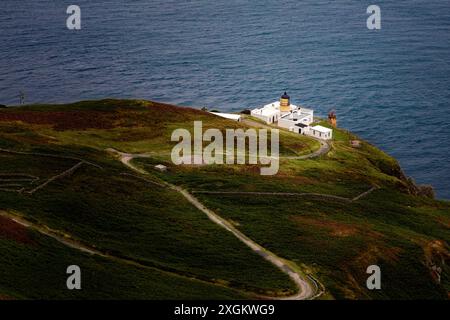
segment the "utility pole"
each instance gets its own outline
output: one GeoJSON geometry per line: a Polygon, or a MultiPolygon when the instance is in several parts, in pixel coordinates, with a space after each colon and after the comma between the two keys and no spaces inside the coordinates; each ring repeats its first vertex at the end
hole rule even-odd
{"type": "Polygon", "coordinates": [[[19,94],[19,98],[20,102],[19,100],[20,105],[26,104],[25,103],[25,93],[22,91],[21,90],[19,94]]]}

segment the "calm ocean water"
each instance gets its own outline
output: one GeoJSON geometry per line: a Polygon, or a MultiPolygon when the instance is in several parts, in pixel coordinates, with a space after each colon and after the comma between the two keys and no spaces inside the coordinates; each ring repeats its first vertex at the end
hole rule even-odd
{"type": "Polygon", "coordinates": [[[419,182],[435,185],[439,197],[450,199],[450,107],[450,2],[443,0],[372,1],[316,0],[274,1],[270,0],[248,1],[241,0],[193,1],[186,0],[68,1],[2,0],[0,10],[0,104],[18,104],[19,91],[25,91],[27,103],[48,102],[66,102],[107,97],[144,98],[198,107],[204,106],[225,110],[241,110],[275,100],[286,89],[295,102],[314,108],[320,116],[333,108],[337,110],[339,124],[359,134],[399,160],[406,172],[419,182]],[[76,32],[65,29],[66,9],[69,4],[78,4],[82,11],[82,30],[76,32]],[[374,32],[366,28],[366,8],[371,4],[380,5],[382,12],[382,30],[374,32]]]}

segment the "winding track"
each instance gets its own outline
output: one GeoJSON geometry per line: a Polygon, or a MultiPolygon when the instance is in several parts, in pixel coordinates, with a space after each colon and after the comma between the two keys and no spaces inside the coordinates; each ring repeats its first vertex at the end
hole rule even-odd
{"type": "MultiPolygon", "coordinates": [[[[299,293],[283,299],[288,300],[302,300],[313,299],[323,294],[324,290],[323,285],[309,275],[305,276],[286,264],[285,260],[264,248],[246,236],[227,221],[205,206],[195,197],[186,190],[166,182],[163,184],[179,193],[199,210],[206,214],[209,219],[231,233],[255,252],[274,265],[289,276],[299,289],[299,293]]],[[[135,166],[130,162],[135,158],[145,158],[151,156],[143,154],[134,154],[124,153],[114,149],[110,148],[107,151],[117,155],[122,163],[134,171],[144,175],[148,172],[135,166]]],[[[320,142],[320,149],[306,155],[281,157],[282,158],[295,160],[315,158],[328,153],[331,147],[328,142],[314,137],[310,137],[320,142]]],[[[273,127],[260,123],[244,117],[243,123],[255,127],[273,129],[273,127]]],[[[372,189],[354,199],[350,199],[339,197],[339,200],[351,202],[356,200],[373,190],[372,189]]],[[[319,195],[327,197],[336,197],[327,195],[319,195]]]]}
{"type": "MultiPolygon", "coordinates": [[[[312,136],[308,136],[308,138],[314,139],[320,143],[320,148],[317,150],[311,153],[303,155],[297,156],[281,156],[278,158],[286,159],[297,160],[305,159],[309,159],[317,157],[324,155],[330,151],[330,145],[327,141],[323,140],[317,138],[312,136]]],[[[248,118],[243,118],[241,122],[252,127],[270,129],[276,129],[285,130],[285,129],[278,127],[272,126],[258,122],[248,118]]]]}
{"type": "MultiPolygon", "coordinates": [[[[309,275],[306,276],[301,273],[294,264],[289,263],[275,254],[264,248],[249,238],[224,219],[211,210],[206,207],[196,198],[186,190],[166,182],[161,184],[151,181],[151,182],[160,186],[166,186],[179,193],[198,209],[207,215],[209,219],[231,233],[256,253],[274,265],[289,276],[299,289],[297,294],[281,299],[286,300],[302,300],[313,299],[319,296],[323,293],[323,286],[309,275]]],[[[20,217],[16,216],[0,210],[0,216],[8,218],[23,226],[33,229],[56,240],[69,247],[91,254],[120,261],[125,263],[147,268],[149,267],[134,261],[113,256],[81,243],[64,234],[50,228],[30,222],[20,217]]],[[[146,171],[135,166],[130,162],[135,158],[145,158],[150,156],[143,154],[129,154],[120,152],[114,149],[107,149],[107,151],[118,155],[121,162],[132,170],[146,176],[146,171]]],[[[74,170],[84,163],[101,168],[101,167],[78,158],[36,153],[20,152],[4,149],[0,149],[0,151],[17,154],[42,156],[76,160],[81,161],[69,170],[74,170]]],[[[321,148],[317,151],[307,155],[296,157],[289,157],[292,159],[304,159],[318,156],[325,153],[329,150],[328,144],[324,145],[321,141],[321,148]]],[[[261,297],[264,298],[274,298],[272,297],[261,297]]]]}
{"type": "Polygon", "coordinates": [[[192,191],[192,193],[200,194],[221,195],[256,195],[256,196],[260,195],[265,196],[263,195],[276,196],[294,196],[301,197],[305,196],[310,197],[314,197],[330,199],[350,203],[354,202],[366,196],[373,191],[379,189],[375,185],[368,190],[358,195],[353,198],[348,198],[340,196],[326,194],[316,193],[302,193],[280,192],[252,192],[230,191],[192,191]]]}
{"type": "MultiPolygon", "coordinates": [[[[302,300],[313,299],[324,293],[323,285],[309,275],[303,275],[294,264],[288,262],[253,241],[227,221],[205,206],[195,197],[186,190],[166,182],[162,184],[137,176],[126,174],[134,177],[143,179],[153,184],[163,187],[167,187],[179,193],[199,210],[206,214],[209,219],[232,234],[256,253],[271,263],[289,276],[299,289],[297,294],[281,299],[286,300],[302,300]]],[[[0,210],[0,216],[8,218],[28,228],[31,228],[60,242],[69,247],[91,254],[120,261],[124,263],[146,268],[152,268],[131,260],[126,259],[113,256],[81,243],[57,231],[49,229],[48,227],[35,224],[24,219],[0,210]]],[[[123,153],[114,149],[107,149],[107,151],[118,155],[121,162],[132,170],[146,176],[146,171],[135,166],[130,162],[135,158],[145,158],[150,156],[143,154],[131,154],[123,153]]],[[[307,159],[321,156],[327,153],[330,149],[330,145],[325,141],[312,137],[320,142],[320,148],[309,154],[298,156],[282,157],[289,159],[307,159]]],[[[48,156],[52,157],[76,160],[80,161],[72,170],[78,168],[81,164],[86,163],[101,168],[96,165],[74,157],[68,157],[37,153],[18,152],[4,149],[0,149],[3,152],[28,155],[48,156]]],[[[254,127],[260,127],[272,129],[272,127],[257,122],[250,119],[244,119],[243,122],[254,127]]],[[[374,190],[373,188],[352,199],[338,197],[340,200],[355,201],[374,190]]]]}
{"type": "Polygon", "coordinates": [[[102,251],[91,245],[83,243],[80,241],[75,239],[69,234],[56,230],[52,229],[45,225],[27,220],[20,216],[6,211],[0,210],[0,217],[8,219],[28,229],[33,230],[53,239],[66,246],[84,253],[105,258],[120,263],[137,267],[139,268],[161,272],[176,277],[183,278],[188,280],[217,286],[221,286],[242,294],[252,296],[259,298],[264,298],[266,297],[255,296],[254,293],[235,288],[222,284],[216,282],[185,275],[179,273],[174,270],[168,270],[160,268],[157,266],[150,266],[129,258],[115,256],[104,251],[102,251]]]}
{"type": "MultiPolygon", "coordinates": [[[[289,276],[296,285],[299,290],[297,294],[281,299],[286,300],[303,300],[312,299],[322,294],[324,292],[319,288],[323,288],[310,276],[306,277],[298,271],[287,264],[285,260],[264,248],[246,236],[227,221],[205,206],[195,197],[186,190],[166,182],[163,182],[167,187],[179,193],[199,210],[206,214],[209,219],[232,234],[256,253],[274,265],[289,276]]],[[[106,150],[117,155],[123,164],[134,171],[146,175],[146,171],[135,166],[130,162],[135,158],[144,158],[148,156],[140,154],[135,155],[133,154],[123,153],[114,149],[108,149],[106,150]]]]}

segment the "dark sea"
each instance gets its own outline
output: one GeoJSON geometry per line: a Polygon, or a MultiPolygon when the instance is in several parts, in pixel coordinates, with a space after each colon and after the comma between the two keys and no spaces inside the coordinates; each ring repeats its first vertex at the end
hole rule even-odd
{"type": "Polygon", "coordinates": [[[436,188],[438,197],[450,199],[450,0],[400,0],[392,1],[310,0],[280,1],[208,0],[197,1],[179,0],[112,0],[108,1],[64,0],[0,0],[0,104],[19,104],[19,91],[24,91],[26,103],[64,102],[111,97],[148,99],[196,107],[204,107],[232,111],[259,106],[277,99],[286,89],[294,102],[315,109],[317,114],[325,116],[330,109],[336,109],[340,126],[350,129],[398,159],[408,175],[412,176],[418,183],[431,184],[436,188]],[[66,27],[67,7],[73,4],[81,6],[82,30],[70,32],[66,27]],[[371,3],[381,7],[381,30],[368,30],[366,26],[367,8],[371,3]]]}

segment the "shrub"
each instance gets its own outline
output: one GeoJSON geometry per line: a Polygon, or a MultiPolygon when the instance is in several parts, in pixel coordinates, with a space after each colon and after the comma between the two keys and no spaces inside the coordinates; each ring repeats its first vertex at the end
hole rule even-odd
{"type": "Polygon", "coordinates": [[[418,195],[421,196],[427,197],[433,199],[435,198],[435,191],[433,187],[434,186],[428,185],[419,185],[418,188],[418,195]]]}

